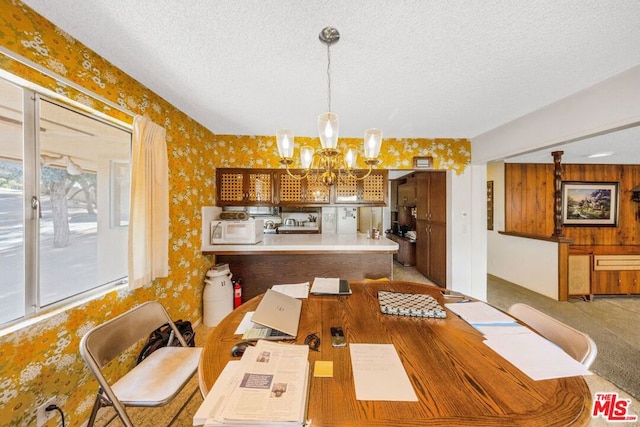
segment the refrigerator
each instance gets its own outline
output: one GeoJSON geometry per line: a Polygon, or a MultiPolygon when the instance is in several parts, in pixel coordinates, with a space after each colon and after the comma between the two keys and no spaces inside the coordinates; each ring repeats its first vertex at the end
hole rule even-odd
{"type": "Polygon", "coordinates": [[[337,234],[357,234],[358,228],[358,208],[354,207],[337,207],[337,234]]]}

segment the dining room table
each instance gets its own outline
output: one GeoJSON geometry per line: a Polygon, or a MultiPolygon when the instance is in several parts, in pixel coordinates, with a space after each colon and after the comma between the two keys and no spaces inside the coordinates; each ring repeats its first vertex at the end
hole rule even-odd
{"type": "MultiPolygon", "coordinates": [[[[309,350],[309,360],[312,366],[316,360],[333,362],[333,375],[329,377],[310,377],[307,417],[313,426],[574,426],[589,425],[592,399],[590,391],[582,375],[540,380],[534,380],[483,343],[484,337],[478,330],[447,308],[445,304],[459,300],[460,296],[433,285],[401,281],[379,280],[374,281],[350,282],[352,293],[346,296],[309,294],[307,298],[303,298],[298,333],[293,343],[302,344],[311,333],[320,338],[317,351],[309,350]],[[349,344],[393,344],[418,401],[358,400],[349,344]],[[406,316],[382,313],[378,299],[378,291],[431,295],[445,311],[447,317],[439,318],[406,316]],[[338,326],[343,329],[347,347],[332,347],[330,329],[338,326]]],[[[201,392],[206,395],[227,363],[238,358],[231,355],[231,349],[242,340],[242,335],[235,332],[247,312],[254,311],[261,300],[260,294],[237,308],[222,320],[209,334],[203,347],[198,374],[201,392]]]]}

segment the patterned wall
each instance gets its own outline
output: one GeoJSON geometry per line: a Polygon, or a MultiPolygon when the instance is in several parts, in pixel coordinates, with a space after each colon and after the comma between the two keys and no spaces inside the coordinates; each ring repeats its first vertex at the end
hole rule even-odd
{"type": "MultiPolygon", "coordinates": [[[[195,321],[201,318],[201,299],[203,278],[213,259],[200,253],[200,210],[202,206],[212,205],[215,199],[215,167],[279,167],[275,137],[215,135],[181,112],[20,2],[12,0],[0,0],[0,45],[105,99],[122,106],[136,114],[146,114],[155,122],[166,127],[170,175],[170,275],[144,288],[133,291],[110,292],[103,297],[54,315],[11,333],[0,336],[0,419],[3,425],[35,425],[35,408],[52,396],[56,396],[70,426],[81,425],[88,417],[96,390],[96,385],[78,353],[79,340],[88,329],[144,301],[158,299],[166,306],[172,317],[195,321]]],[[[470,144],[468,140],[438,139],[391,140],[383,141],[382,168],[410,169],[413,155],[433,155],[435,167],[462,172],[470,160],[470,144]]],[[[0,54],[0,68],[85,105],[130,123],[133,118],[52,78],[0,54]]],[[[317,138],[297,138],[297,142],[309,142],[318,146],[317,138]]]]}

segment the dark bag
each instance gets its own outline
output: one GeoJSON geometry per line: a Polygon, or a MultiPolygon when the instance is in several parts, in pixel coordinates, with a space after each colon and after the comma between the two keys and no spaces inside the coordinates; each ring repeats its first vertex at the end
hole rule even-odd
{"type": "MultiPolygon", "coordinates": [[[[138,364],[152,353],[159,348],[169,346],[181,346],[180,342],[177,337],[173,336],[173,331],[168,323],[167,323],[151,333],[147,342],[144,346],[139,355],[137,362],[138,364]]],[[[195,332],[194,332],[190,321],[185,321],[179,320],[174,322],[176,326],[189,346],[194,348],[195,344],[195,332]]]]}

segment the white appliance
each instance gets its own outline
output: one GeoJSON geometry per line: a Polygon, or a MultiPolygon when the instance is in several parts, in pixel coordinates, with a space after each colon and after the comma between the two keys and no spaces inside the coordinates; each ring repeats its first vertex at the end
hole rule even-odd
{"type": "Polygon", "coordinates": [[[337,207],[322,207],[321,218],[321,224],[322,234],[336,234],[337,228],[337,207]]]}
{"type": "Polygon", "coordinates": [[[337,207],[337,234],[357,234],[358,226],[358,209],[355,207],[337,207]]]}
{"type": "Polygon", "coordinates": [[[210,222],[210,244],[256,244],[262,241],[264,236],[264,220],[260,219],[248,219],[250,220],[240,221],[232,220],[228,221],[222,220],[215,220],[210,222]]]}

